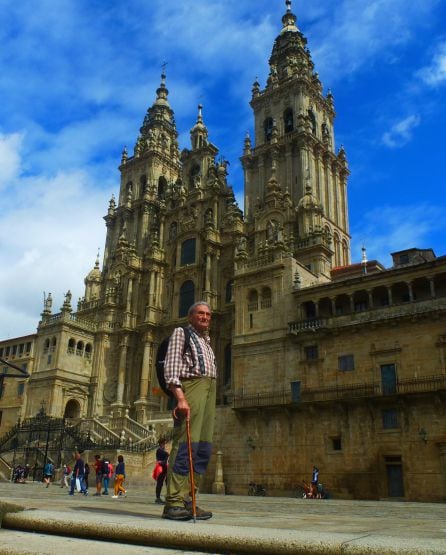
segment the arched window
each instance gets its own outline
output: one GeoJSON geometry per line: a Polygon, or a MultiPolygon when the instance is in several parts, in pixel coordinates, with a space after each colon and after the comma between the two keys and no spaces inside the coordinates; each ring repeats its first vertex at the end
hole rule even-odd
{"type": "Polygon", "coordinates": [[[55,346],[56,348],[57,341],[56,337],[54,337],[51,339],[50,352],[54,352],[55,350],[55,346]]]}
{"type": "Polygon", "coordinates": [[[226,285],[225,296],[225,302],[228,303],[229,303],[233,301],[233,280],[229,280],[226,285]]]}
{"type": "Polygon", "coordinates": [[[179,304],[179,318],[187,316],[188,310],[190,306],[194,303],[195,297],[195,286],[192,280],[188,280],[182,284],[180,289],[179,304]]]}
{"type": "Polygon", "coordinates": [[[181,246],[181,255],[180,262],[181,266],[189,264],[194,264],[196,256],[196,238],[191,238],[184,241],[181,246]]]}
{"type": "Polygon", "coordinates": [[[164,176],[160,176],[158,182],[158,197],[160,200],[164,200],[165,198],[167,187],[167,181],[165,177],[164,176]]]}
{"type": "Polygon", "coordinates": [[[91,359],[92,349],[92,345],[89,343],[87,343],[85,347],[84,355],[86,359],[91,359]]]}
{"type": "Polygon", "coordinates": [[[224,364],[223,385],[227,387],[231,385],[232,375],[232,344],[226,344],[224,351],[224,364]]]}
{"type": "Polygon", "coordinates": [[[76,349],[76,355],[79,356],[83,356],[84,347],[84,343],[81,341],[80,340],[77,344],[76,349]]]}
{"type": "Polygon", "coordinates": [[[284,129],[285,133],[289,133],[289,132],[293,131],[294,127],[293,111],[291,108],[287,108],[284,112],[283,116],[284,122],[284,129]]]}
{"type": "Polygon", "coordinates": [[[264,124],[264,131],[265,141],[268,142],[271,140],[272,132],[274,123],[273,122],[273,117],[269,117],[265,119],[264,124]]]}
{"type": "Polygon", "coordinates": [[[70,338],[68,342],[68,348],[67,350],[68,354],[74,354],[75,352],[76,343],[74,339],[72,338],[70,338]]]}
{"type": "Polygon", "coordinates": [[[312,109],[310,108],[308,111],[308,115],[311,123],[312,131],[313,134],[316,135],[316,131],[317,127],[316,117],[312,109]]]}
{"type": "Polygon", "coordinates": [[[250,312],[257,311],[258,309],[258,294],[256,290],[251,290],[248,295],[248,311],[250,312]]]}
{"type": "Polygon", "coordinates": [[[269,308],[272,306],[272,293],[270,288],[268,287],[263,287],[261,293],[261,307],[262,309],[269,308]]]}
{"type": "Polygon", "coordinates": [[[50,344],[50,340],[49,338],[45,340],[43,352],[44,354],[48,352],[49,350],[50,344]]]}

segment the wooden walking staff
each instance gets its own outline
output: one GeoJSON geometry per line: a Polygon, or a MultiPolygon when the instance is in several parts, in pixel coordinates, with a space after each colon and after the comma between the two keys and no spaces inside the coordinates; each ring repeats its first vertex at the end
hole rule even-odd
{"type": "Polygon", "coordinates": [[[187,439],[189,462],[190,482],[192,505],[192,515],[195,524],[196,522],[196,503],[195,492],[194,473],[192,451],[191,437],[190,428],[190,419],[186,417],[186,425],[187,439]]]}

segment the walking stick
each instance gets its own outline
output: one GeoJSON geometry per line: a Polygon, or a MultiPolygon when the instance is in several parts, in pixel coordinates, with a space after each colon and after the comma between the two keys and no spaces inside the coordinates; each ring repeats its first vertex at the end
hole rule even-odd
{"type": "Polygon", "coordinates": [[[196,504],[195,491],[194,474],[193,463],[192,450],[190,428],[190,420],[188,417],[186,420],[187,444],[188,446],[189,468],[190,474],[190,483],[192,503],[192,514],[194,522],[196,524],[196,504]]]}

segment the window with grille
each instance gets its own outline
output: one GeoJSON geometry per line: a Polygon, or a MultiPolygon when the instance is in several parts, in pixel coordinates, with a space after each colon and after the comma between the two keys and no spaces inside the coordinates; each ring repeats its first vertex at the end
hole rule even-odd
{"type": "Polygon", "coordinates": [[[354,357],[353,353],[348,355],[342,355],[338,357],[338,367],[339,371],[343,371],[344,372],[348,371],[352,371],[355,369],[354,362],[354,357]]]}
{"type": "Polygon", "coordinates": [[[382,411],[382,417],[383,429],[394,429],[399,427],[398,422],[398,417],[397,410],[395,409],[386,409],[382,411]]]}
{"type": "Polygon", "coordinates": [[[195,263],[196,253],[196,238],[192,238],[184,241],[181,246],[181,264],[182,266],[195,263]]]}
{"type": "Polygon", "coordinates": [[[312,345],[310,346],[306,346],[304,350],[306,360],[316,360],[319,358],[318,351],[318,346],[316,345],[312,345]]]}

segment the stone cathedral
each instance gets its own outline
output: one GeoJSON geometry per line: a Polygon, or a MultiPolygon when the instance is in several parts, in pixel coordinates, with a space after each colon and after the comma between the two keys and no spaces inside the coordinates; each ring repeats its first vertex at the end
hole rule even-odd
{"type": "MultiPolygon", "coordinates": [[[[33,416],[44,403],[48,414],[89,421],[92,430],[120,425],[135,441],[168,417],[166,401],[158,386],[155,369],[156,347],[176,326],[185,324],[188,307],[196,300],[208,301],[213,311],[211,336],[219,367],[215,449],[221,451],[227,491],[244,494],[248,480],[265,483],[272,494],[288,491],[317,464],[332,490],[345,497],[446,498],[446,257],[436,257],[432,250],[413,248],[393,254],[394,266],[386,270],[377,260],[351,264],[347,198],[348,165],[345,149],[336,145],[334,97],[324,90],[289,0],[269,60],[269,75],[264,88],[255,80],[252,89],[254,136],[245,136],[241,158],[244,174],[244,213],[238,206],[228,179],[228,166],[209,134],[201,104],[190,132],[190,146],[180,152],[173,108],[170,103],[164,70],[152,106],[148,108],[132,152],[122,151],[119,194],[111,199],[104,219],[107,230],[102,269],[99,259],[85,279],[85,295],[74,310],[69,291],[59,312],[53,311],[51,294],[46,299],[36,335],[15,346],[17,358],[27,356],[31,373],[24,396],[12,418],[33,416]],[[430,461],[427,474],[420,460],[430,461]],[[423,458],[413,455],[423,449],[423,458]]],[[[6,342],[0,342],[0,353],[5,356],[6,342]]]]}

